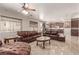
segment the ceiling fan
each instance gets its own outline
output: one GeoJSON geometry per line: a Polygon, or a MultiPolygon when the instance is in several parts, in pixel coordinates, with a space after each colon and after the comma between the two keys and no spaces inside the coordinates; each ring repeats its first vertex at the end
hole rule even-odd
{"type": "Polygon", "coordinates": [[[37,10],[29,7],[30,5],[27,3],[28,4],[24,3],[23,4],[22,8],[27,11],[35,11],[37,10]]]}

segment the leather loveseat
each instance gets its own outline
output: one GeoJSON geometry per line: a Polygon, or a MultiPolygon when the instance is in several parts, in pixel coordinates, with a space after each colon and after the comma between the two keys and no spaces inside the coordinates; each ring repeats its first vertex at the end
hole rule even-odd
{"type": "Polygon", "coordinates": [[[58,31],[46,31],[44,34],[44,36],[48,36],[52,39],[53,39],[57,40],[58,38],[58,31]]]}
{"type": "Polygon", "coordinates": [[[47,36],[49,36],[51,39],[61,41],[65,42],[64,30],[63,29],[59,29],[57,30],[47,31],[42,35],[47,36]],[[61,34],[62,34],[62,35],[61,36],[61,34]]]}

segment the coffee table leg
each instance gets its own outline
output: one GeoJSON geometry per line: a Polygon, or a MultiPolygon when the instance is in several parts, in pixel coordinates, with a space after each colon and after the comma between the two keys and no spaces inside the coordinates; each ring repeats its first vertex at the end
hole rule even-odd
{"type": "Polygon", "coordinates": [[[38,46],[38,40],[36,45],[38,46]]]}
{"type": "Polygon", "coordinates": [[[4,40],[5,45],[6,44],[6,40],[4,40]]]}
{"type": "Polygon", "coordinates": [[[9,40],[6,41],[9,43],[9,40]]]}
{"type": "Polygon", "coordinates": [[[43,42],[43,48],[45,48],[45,42],[43,42]]]}
{"type": "Polygon", "coordinates": [[[49,39],[49,46],[51,44],[49,39]]]}
{"type": "Polygon", "coordinates": [[[14,42],[16,42],[16,39],[14,39],[14,42]]]}

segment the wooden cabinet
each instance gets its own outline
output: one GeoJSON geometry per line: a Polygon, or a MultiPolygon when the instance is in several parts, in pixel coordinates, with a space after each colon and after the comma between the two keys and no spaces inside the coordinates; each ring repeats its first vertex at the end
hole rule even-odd
{"type": "Polygon", "coordinates": [[[79,18],[75,18],[71,19],[71,36],[79,36],[79,28],[78,30],[79,26],[79,18]]]}
{"type": "Polygon", "coordinates": [[[71,19],[71,28],[78,28],[78,21],[79,19],[77,18],[73,18],[75,19],[71,19]]]}
{"type": "Polygon", "coordinates": [[[78,29],[71,29],[71,36],[79,36],[79,32],[78,29]]]}

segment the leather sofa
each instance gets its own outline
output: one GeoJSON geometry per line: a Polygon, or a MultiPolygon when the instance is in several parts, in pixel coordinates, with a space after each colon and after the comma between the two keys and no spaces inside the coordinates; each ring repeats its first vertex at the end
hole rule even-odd
{"type": "Polygon", "coordinates": [[[25,42],[29,43],[35,41],[37,37],[40,37],[41,35],[42,34],[35,31],[18,31],[17,34],[19,36],[19,40],[17,41],[25,42]]]}
{"type": "Polygon", "coordinates": [[[50,37],[52,39],[57,40],[58,38],[58,31],[47,31],[42,35],[50,37]]]}
{"type": "Polygon", "coordinates": [[[52,41],[53,40],[57,40],[60,41],[65,42],[64,30],[62,29],[57,29],[59,30],[55,30],[47,31],[42,35],[50,37],[52,41]],[[63,36],[61,36],[62,33],[63,36]]]}

